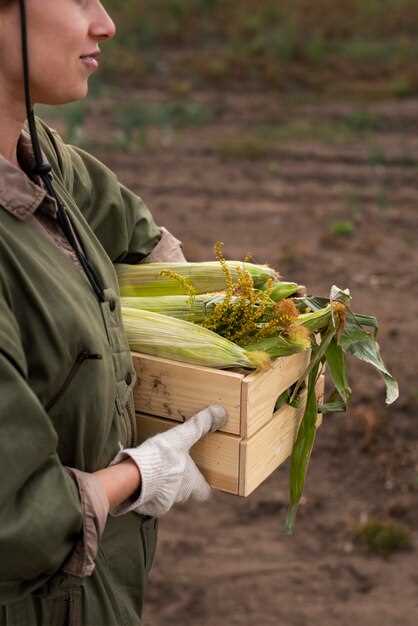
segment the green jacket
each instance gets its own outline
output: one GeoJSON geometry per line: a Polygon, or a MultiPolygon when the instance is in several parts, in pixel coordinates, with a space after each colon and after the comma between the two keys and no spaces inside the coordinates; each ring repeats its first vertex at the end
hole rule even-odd
{"type": "Polygon", "coordinates": [[[79,572],[68,574],[63,566],[70,560],[77,545],[82,555],[87,533],[85,507],[75,481],[64,467],[90,472],[106,467],[122,446],[127,448],[137,443],[132,394],[136,378],[122,325],[115,262],[137,263],[153,250],[161,235],[143,201],[121,184],[110,170],[84,151],[67,145],[38,118],[41,146],[53,168],[54,188],[76,223],[84,245],[105,286],[106,301],[100,304],[84,274],[48,238],[42,238],[30,220],[22,220],[6,209],[14,190],[1,189],[4,181],[0,180],[0,585],[0,626],[137,626],[140,622],[146,577],[152,563],[156,542],[157,520],[131,513],[118,517],[109,516],[93,566],[81,562],[79,572]]]}

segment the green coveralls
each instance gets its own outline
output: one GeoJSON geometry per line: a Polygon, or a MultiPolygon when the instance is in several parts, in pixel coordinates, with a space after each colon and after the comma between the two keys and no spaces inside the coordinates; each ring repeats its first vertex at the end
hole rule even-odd
{"type": "Polygon", "coordinates": [[[136,377],[122,324],[114,262],[137,263],[151,251],[159,240],[160,232],[142,201],[122,185],[108,168],[83,151],[67,145],[38,118],[37,122],[42,149],[53,167],[54,186],[61,200],[74,219],[88,255],[105,285],[106,302],[100,304],[83,272],[47,237],[42,238],[32,224],[18,219],[0,206],[0,606],[0,626],[136,626],[140,624],[146,576],[152,564],[156,544],[157,520],[133,512],[117,517],[109,516],[99,548],[94,571],[88,576],[67,575],[60,570],[84,532],[80,498],[76,484],[63,466],[90,472],[106,467],[120,449],[137,444],[132,392],[136,377]]]}

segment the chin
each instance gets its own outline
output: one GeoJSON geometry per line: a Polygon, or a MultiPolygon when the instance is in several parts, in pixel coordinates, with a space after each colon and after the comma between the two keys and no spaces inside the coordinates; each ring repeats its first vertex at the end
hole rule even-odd
{"type": "Polygon", "coordinates": [[[38,104],[46,105],[51,106],[59,105],[63,105],[71,103],[82,100],[86,98],[89,90],[87,81],[82,85],[80,85],[73,89],[65,92],[53,94],[51,93],[32,97],[34,101],[38,104]]]}

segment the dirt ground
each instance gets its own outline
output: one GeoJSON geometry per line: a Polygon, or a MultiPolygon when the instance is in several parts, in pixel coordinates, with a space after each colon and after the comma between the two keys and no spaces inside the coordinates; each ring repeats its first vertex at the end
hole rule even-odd
{"type": "MultiPolygon", "coordinates": [[[[159,544],[146,595],[145,626],[244,626],[256,624],[260,626],[418,626],[418,531],[418,437],[417,334],[418,300],[418,101],[388,102],[368,106],[386,122],[373,142],[360,136],[345,143],[301,140],[278,142],[263,159],[223,159],[217,146],[231,136],[242,136],[259,123],[279,124],[290,112],[275,96],[261,94],[199,94],[200,101],[222,105],[222,112],[212,125],[182,131],[174,140],[158,142],[135,156],[120,152],[99,155],[118,173],[122,181],[142,196],[158,221],[182,239],[188,260],[213,259],[212,248],[216,239],[225,242],[226,257],[239,258],[250,252],[257,262],[267,262],[279,270],[284,278],[305,284],[311,294],[327,296],[332,284],[352,290],[354,311],[377,315],[381,325],[380,344],[385,362],[400,383],[401,399],[391,407],[385,406],[383,383],[375,371],[355,361],[349,368],[354,401],[348,415],[328,415],[318,435],[294,537],[282,534],[287,502],[288,464],[279,469],[246,500],[217,492],[208,503],[178,506],[161,520],[159,544]],[[410,530],[415,547],[386,559],[368,553],[353,540],[353,528],[368,516],[402,523],[410,530]],[[353,235],[336,235],[331,224],[348,219],[353,225],[353,235]]],[[[317,123],[338,119],[355,107],[350,102],[298,104],[297,117],[317,123]]],[[[144,99],[157,97],[158,93],[143,93],[144,99]]]]}

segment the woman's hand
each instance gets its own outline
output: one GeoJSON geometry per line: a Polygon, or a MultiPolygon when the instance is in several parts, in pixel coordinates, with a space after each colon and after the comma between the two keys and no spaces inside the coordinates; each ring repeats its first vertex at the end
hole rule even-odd
{"type": "MultiPolygon", "coordinates": [[[[126,463],[126,458],[135,463],[135,471],[140,474],[141,489],[137,500],[130,499],[128,503],[120,499],[123,503],[112,511],[112,515],[119,515],[132,510],[142,514],[159,517],[168,512],[174,503],[184,502],[191,496],[200,501],[206,500],[210,495],[211,489],[189,454],[190,448],[208,433],[220,428],[226,423],[227,414],[224,408],[218,405],[211,405],[183,423],[172,428],[168,431],[151,437],[138,447],[123,450],[116,456],[108,470],[126,463]]],[[[131,493],[138,489],[139,484],[137,482],[131,493]]]]}

